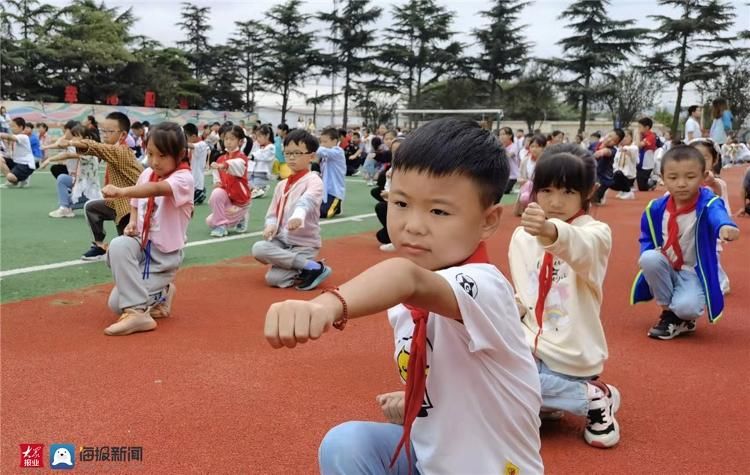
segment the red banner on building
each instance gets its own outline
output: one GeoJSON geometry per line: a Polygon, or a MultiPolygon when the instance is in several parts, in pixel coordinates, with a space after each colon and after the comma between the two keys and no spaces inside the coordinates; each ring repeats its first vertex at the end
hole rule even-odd
{"type": "Polygon", "coordinates": [[[144,106],[147,107],[155,107],[156,103],[156,97],[155,92],[151,91],[146,91],[144,101],[144,106]]]}
{"type": "Polygon", "coordinates": [[[187,99],[183,97],[182,96],[179,100],[179,108],[182,109],[187,109],[189,108],[189,104],[187,99]]]}
{"type": "Polygon", "coordinates": [[[69,85],[65,87],[64,94],[64,98],[65,102],[72,103],[78,103],[78,88],[73,85],[69,85]]]}
{"type": "Polygon", "coordinates": [[[109,105],[115,106],[119,104],[119,98],[118,96],[113,94],[106,97],[106,104],[109,105]]]}

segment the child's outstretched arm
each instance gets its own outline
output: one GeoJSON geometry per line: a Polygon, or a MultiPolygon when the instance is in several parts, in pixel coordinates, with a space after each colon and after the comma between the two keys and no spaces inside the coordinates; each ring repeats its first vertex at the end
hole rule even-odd
{"type": "Polygon", "coordinates": [[[573,271],[592,282],[602,283],[606,269],[606,265],[611,249],[611,231],[607,225],[598,221],[596,225],[580,226],[574,226],[563,221],[555,219],[547,219],[544,210],[536,203],[530,203],[522,215],[521,224],[527,232],[538,239],[539,243],[551,253],[559,257],[569,264],[573,271]]]}
{"type": "Polygon", "coordinates": [[[162,180],[163,181],[145,183],[138,185],[120,188],[110,184],[103,187],[101,191],[104,198],[112,199],[115,198],[146,198],[160,196],[173,196],[173,191],[172,187],[168,181],[162,180]]]}
{"type": "Polygon", "coordinates": [[[730,216],[724,204],[723,200],[717,199],[707,207],[709,221],[716,238],[718,238],[725,242],[732,241],[739,239],[740,233],[739,229],[730,216]]]}
{"type": "MultiPolygon", "coordinates": [[[[457,320],[461,318],[459,306],[452,288],[445,278],[436,273],[425,269],[404,258],[394,258],[375,265],[339,288],[338,292],[346,303],[347,318],[356,318],[376,313],[401,303],[408,304],[457,320]]],[[[267,312],[265,327],[265,335],[272,347],[277,348],[284,346],[292,348],[298,343],[304,343],[311,339],[317,339],[337,321],[344,317],[344,305],[333,293],[324,293],[310,301],[290,300],[272,305],[267,312]]]]}

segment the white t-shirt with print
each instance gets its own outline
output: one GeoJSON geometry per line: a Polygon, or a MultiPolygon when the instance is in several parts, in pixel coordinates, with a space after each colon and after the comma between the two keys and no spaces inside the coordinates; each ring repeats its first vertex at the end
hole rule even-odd
{"type": "MultiPolygon", "coordinates": [[[[427,325],[428,371],[423,411],[415,420],[411,434],[419,472],[423,474],[500,474],[514,468],[521,474],[543,474],[539,434],[541,398],[538,371],[524,337],[512,288],[497,268],[489,264],[467,264],[437,271],[451,286],[459,305],[463,323],[431,313],[427,325]]],[[[409,310],[402,304],[388,310],[389,320],[394,330],[396,363],[403,382],[405,378],[414,325],[409,310]]]]}

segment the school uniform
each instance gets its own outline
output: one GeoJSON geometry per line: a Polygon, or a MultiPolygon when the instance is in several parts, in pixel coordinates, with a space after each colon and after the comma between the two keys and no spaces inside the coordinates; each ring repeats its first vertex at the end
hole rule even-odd
{"type": "MultiPolygon", "coordinates": [[[[147,212],[149,208],[149,198],[131,198],[129,204],[138,210],[137,223],[137,236],[120,236],[112,240],[107,252],[107,265],[111,269],[115,285],[109,297],[109,308],[118,315],[128,308],[144,309],[161,301],[166,294],[167,286],[172,282],[183,259],[183,249],[187,240],[186,232],[193,210],[194,181],[190,169],[178,169],[163,180],[171,186],[173,196],[154,196],[151,216],[147,219],[147,212]],[[143,233],[148,220],[148,233],[143,233]]],[[[136,186],[152,182],[153,169],[148,168],[139,176],[136,186]]]]}
{"type": "Polygon", "coordinates": [[[331,218],[341,213],[342,209],[342,203],[345,198],[345,192],[346,160],[344,152],[340,147],[336,146],[329,148],[320,146],[316,152],[320,162],[320,168],[324,190],[320,212],[320,218],[331,218]]]}
{"type": "Polygon", "coordinates": [[[641,269],[637,275],[631,291],[631,304],[655,299],[659,305],[667,305],[680,320],[694,320],[700,317],[706,307],[709,321],[713,323],[721,317],[724,307],[724,300],[720,284],[716,242],[720,228],[724,226],[736,226],[729,216],[723,200],[708,189],[700,187],[694,210],[676,217],[678,228],[678,241],[682,259],[678,261],[671,250],[664,251],[665,243],[669,241],[669,195],[650,201],[641,219],[640,256],[639,262],[641,269]]]}
{"type": "Polygon", "coordinates": [[[310,172],[298,173],[278,183],[266,215],[265,226],[273,226],[274,230],[273,237],[267,241],[257,241],[252,248],[252,255],[260,262],[271,266],[266,275],[266,281],[269,286],[285,288],[292,286],[307,261],[315,258],[321,246],[319,212],[323,196],[323,182],[317,174],[310,172]],[[288,222],[292,219],[299,219],[303,222],[300,227],[292,231],[288,230],[288,222]]]}

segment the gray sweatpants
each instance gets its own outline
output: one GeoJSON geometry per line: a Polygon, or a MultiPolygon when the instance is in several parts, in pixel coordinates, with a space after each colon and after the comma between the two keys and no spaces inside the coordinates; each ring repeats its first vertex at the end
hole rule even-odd
{"type": "Polygon", "coordinates": [[[270,241],[259,241],[254,244],[252,248],[252,254],[255,259],[264,264],[270,264],[271,266],[265,276],[267,284],[270,286],[284,288],[291,287],[299,273],[304,267],[305,263],[309,260],[313,259],[318,255],[319,248],[314,248],[290,245],[276,238],[270,241]]]}
{"type": "Polygon", "coordinates": [[[122,235],[112,240],[107,251],[107,264],[111,270],[115,285],[109,297],[109,307],[114,313],[119,314],[126,308],[145,308],[158,302],[166,291],[168,284],[172,282],[183,259],[184,253],[182,249],[171,253],[164,253],[160,251],[152,243],[151,250],[150,272],[148,279],[143,279],[143,270],[145,262],[145,252],[141,250],[141,243],[140,238],[122,235]]]}

